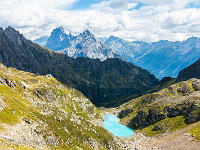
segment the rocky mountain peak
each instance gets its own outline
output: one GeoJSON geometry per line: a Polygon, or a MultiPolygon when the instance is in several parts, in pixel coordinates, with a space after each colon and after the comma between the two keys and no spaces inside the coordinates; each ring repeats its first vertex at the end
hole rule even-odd
{"type": "Polygon", "coordinates": [[[191,36],[193,37],[189,37],[186,41],[191,40],[197,40],[199,38],[195,37],[191,36]]]}
{"type": "Polygon", "coordinates": [[[196,37],[192,37],[188,38],[188,39],[183,42],[189,44],[195,43],[200,41],[200,39],[196,37]]]}
{"type": "MultiPolygon", "coordinates": [[[[106,45],[109,45],[108,43],[111,43],[109,42],[114,43],[112,42],[117,43],[115,42],[120,43],[126,43],[126,41],[124,39],[111,35],[105,42],[106,45]]],[[[110,46],[108,46],[108,47],[109,47],[110,46]]]]}
{"type": "Polygon", "coordinates": [[[4,30],[8,37],[16,44],[22,45],[22,41],[25,39],[24,36],[17,31],[13,28],[10,26],[9,26],[4,30]]]}
{"type": "Polygon", "coordinates": [[[64,29],[61,25],[58,29],[63,32],[64,32],[64,29]]]}
{"type": "Polygon", "coordinates": [[[109,37],[109,40],[117,40],[119,38],[112,35],[109,37]]]}
{"type": "Polygon", "coordinates": [[[69,35],[65,33],[65,31],[63,27],[60,27],[55,29],[51,32],[51,36],[48,39],[45,45],[47,47],[55,51],[65,49],[63,48],[70,47],[70,40],[74,38],[75,37],[71,34],[69,34],[69,35]]]}
{"type": "Polygon", "coordinates": [[[20,33],[10,26],[8,26],[5,30],[5,32],[9,35],[20,35],[20,33]]]}
{"type": "Polygon", "coordinates": [[[87,29],[82,33],[85,34],[93,34],[87,29]]]}
{"type": "Polygon", "coordinates": [[[55,29],[51,32],[51,36],[54,35],[62,34],[66,34],[64,28],[63,27],[59,27],[55,29]]]}
{"type": "Polygon", "coordinates": [[[84,32],[79,35],[80,36],[86,37],[90,37],[94,38],[94,36],[87,28],[84,32]]]}

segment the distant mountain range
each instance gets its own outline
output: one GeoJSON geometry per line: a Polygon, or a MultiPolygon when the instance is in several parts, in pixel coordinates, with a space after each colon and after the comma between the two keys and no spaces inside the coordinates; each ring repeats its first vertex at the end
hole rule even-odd
{"type": "Polygon", "coordinates": [[[109,106],[118,104],[123,103],[122,98],[130,96],[137,96],[151,89],[158,83],[158,79],[147,71],[141,68],[125,62],[119,59],[115,59],[111,58],[106,60],[102,62],[98,59],[82,58],[73,58],[61,53],[55,52],[47,48],[34,43],[32,41],[25,39],[25,37],[13,28],[9,27],[4,30],[0,27],[0,63],[2,63],[8,67],[13,67],[22,70],[42,75],[50,74],[66,85],[73,87],[79,90],[93,102],[96,106],[109,106]],[[114,99],[116,101],[113,103],[114,99]]]}
{"type": "Polygon", "coordinates": [[[200,54],[200,39],[195,37],[190,38],[185,41],[181,42],[171,42],[162,40],[157,42],[148,43],[139,41],[130,42],[117,37],[112,36],[108,38],[99,38],[99,40],[88,30],[86,30],[82,33],[77,36],[70,34],[66,34],[63,28],[59,26],[59,28],[54,29],[49,38],[46,37],[33,41],[41,45],[44,45],[49,48],[55,51],[61,52],[71,57],[86,57],[94,59],[99,58],[102,62],[108,58],[118,58],[124,61],[128,62],[146,69],[160,79],[167,76],[177,77],[178,73],[183,69],[195,62],[199,58],[200,54]]]}
{"type": "Polygon", "coordinates": [[[113,49],[114,52],[118,53],[118,54],[139,66],[148,70],[160,79],[165,76],[169,76],[176,77],[181,70],[195,62],[199,57],[200,55],[200,38],[193,37],[186,40],[187,41],[179,42],[174,42],[164,41],[162,40],[157,42],[149,43],[144,42],[140,41],[129,42],[119,38],[112,36],[106,40],[105,43],[109,48],[113,49]]]}

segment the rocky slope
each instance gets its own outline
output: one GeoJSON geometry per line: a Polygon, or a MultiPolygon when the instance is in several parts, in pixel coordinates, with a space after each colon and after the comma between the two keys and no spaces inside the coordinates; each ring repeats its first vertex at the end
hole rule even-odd
{"type": "MultiPolygon", "coordinates": [[[[200,106],[199,108],[200,103],[199,99],[200,99],[200,79],[191,79],[184,82],[177,83],[170,86],[169,87],[154,93],[145,95],[129,102],[119,107],[117,111],[119,112],[118,115],[121,119],[121,122],[125,124],[134,129],[137,129],[137,132],[142,132],[149,136],[156,136],[170,131],[172,132],[185,127],[192,123],[200,121],[200,106]]],[[[194,130],[189,131],[198,139],[198,131],[194,130]]]]}
{"type": "Polygon", "coordinates": [[[17,70],[13,68],[8,68],[1,64],[0,65],[0,141],[2,142],[0,145],[0,149],[74,149],[120,149],[116,143],[113,136],[101,126],[102,120],[99,109],[98,109],[80,92],[70,87],[65,86],[50,75],[46,75],[42,76],[17,70]]]}
{"type": "Polygon", "coordinates": [[[45,46],[52,50],[61,52],[68,55],[68,56],[76,58],[77,57],[86,57],[94,59],[98,58],[102,61],[107,59],[108,58],[114,58],[114,54],[115,55],[111,49],[107,47],[104,43],[95,38],[93,34],[88,30],[86,30],[82,33],[77,36],[73,36],[72,34],[66,34],[63,28],[61,27],[54,29],[46,43],[45,46]]]}
{"type": "Polygon", "coordinates": [[[118,59],[108,59],[102,62],[98,59],[80,58],[75,59],[70,57],[65,54],[54,52],[44,47],[42,47],[30,41],[25,39],[24,36],[11,27],[9,27],[4,30],[0,27],[0,62],[9,67],[13,67],[22,70],[42,75],[51,74],[57,79],[63,83],[73,87],[79,90],[86,96],[95,104],[98,106],[111,106],[108,104],[114,100],[119,99],[113,104],[117,104],[123,97],[132,96],[132,95],[137,96],[154,87],[159,81],[151,74],[147,71],[143,69],[122,61],[118,59]]]}
{"type": "Polygon", "coordinates": [[[186,40],[182,42],[170,42],[166,40],[166,41],[161,40],[161,41],[151,43],[139,42],[140,41],[129,42],[119,38],[112,36],[110,38],[105,41],[105,44],[123,57],[134,63],[139,66],[148,70],[160,79],[165,76],[169,76],[176,77],[181,70],[195,62],[199,57],[200,53],[200,39],[198,38],[193,37],[186,40]]]}
{"type": "Polygon", "coordinates": [[[177,78],[177,80],[182,81],[188,80],[188,79],[192,78],[196,78],[200,79],[200,60],[199,58],[196,62],[191,65],[187,67],[181,71],[180,72],[177,78]]]}

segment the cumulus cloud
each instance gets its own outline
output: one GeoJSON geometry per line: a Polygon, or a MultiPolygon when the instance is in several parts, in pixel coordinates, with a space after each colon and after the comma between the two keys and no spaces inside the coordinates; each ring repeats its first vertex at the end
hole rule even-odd
{"type": "Polygon", "coordinates": [[[162,40],[160,39],[173,41],[180,40],[184,40],[190,36],[195,36],[199,37],[200,33],[200,9],[196,8],[185,7],[190,3],[197,3],[197,0],[167,0],[163,1],[159,0],[142,0],[141,2],[147,4],[137,10],[133,8],[138,4],[139,0],[111,0],[91,5],[91,8],[87,10],[75,10],[77,11],[63,10],[71,7],[77,0],[31,0],[0,0],[0,26],[5,27],[10,25],[16,28],[25,35],[28,39],[34,39],[44,35],[49,35],[52,30],[57,27],[62,26],[70,33],[77,34],[87,29],[91,30],[97,37],[101,37],[113,35],[132,41],[133,40],[142,40],[148,42],[162,40]]]}
{"type": "Polygon", "coordinates": [[[9,5],[18,4],[35,4],[37,3],[39,5],[44,6],[42,7],[53,8],[58,8],[62,6],[68,5],[69,6],[78,0],[0,0],[1,5],[2,4],[6,4],[4,5],[9,4],[9,5]]]}
{"type": "Polygon", "coordinates": [[[109,12],[113,13],[115,12],[119,12],[125,9],[125,11],[128,7],[128,0],[112,0],[108,1],[102,1],[102,2],[97,4],[93,4],[92,7],[98,10],[105,12],[109,12]]]}

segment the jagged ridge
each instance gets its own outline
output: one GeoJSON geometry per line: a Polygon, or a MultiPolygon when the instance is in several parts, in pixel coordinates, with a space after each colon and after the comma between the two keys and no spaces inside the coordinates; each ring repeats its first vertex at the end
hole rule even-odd
{"type": "Polygon", "coordinates": [[[82,33],[81,33],[77,36],[73,36],[71,33],[67,34],[65,33],[64,28],[60,27],[55,29],[54,29],[51,34],[45,45],[47,47],[55,51],[58,51],[68,55],[68,56],[76,58],[77,57],[88,57],[94,59],[98,58],[102,61],[107,59],[108,58],[114,58],[114,54],[116,54],[102,42],[96,39],[92,33],[88,30],[86,30],[82,33]]]}

